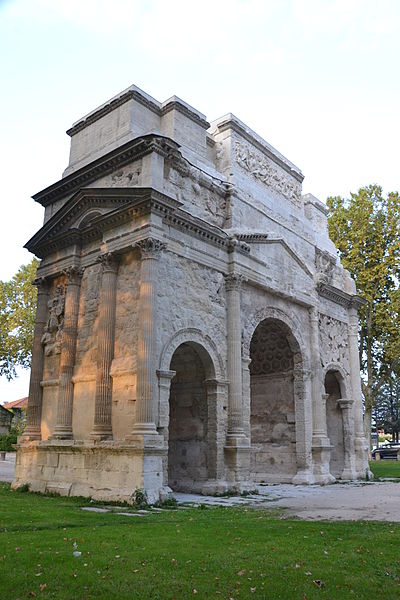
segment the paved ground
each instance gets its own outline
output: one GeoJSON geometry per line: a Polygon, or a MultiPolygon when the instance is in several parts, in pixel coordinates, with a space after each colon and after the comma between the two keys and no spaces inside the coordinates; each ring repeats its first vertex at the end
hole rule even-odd
{"type": "Polygon", "coordinates": [[[0,461],[0,481],[12,482],[14,473],[15,463],[15,453],[6,453],[6,461],[0,461]]]}
{"type": "Polygon", "coordinates": [[[266,506],[283,508],[285,515],[310,520],[379,520],[400,522],[400,483],[392,483],[388,482],[374,483],[358,482],[319,486],[270,485],[258,487],[259,495],[245,498],[216,498],[185,494],[174,494],[179,502],[193,502],[197,503],[234,505],[247,502],[251,505],[261,507],[266,506]]]}
{"type": "MultiPolygon", "coordinates": [[[[190,504],[229,505],[273,506],[284,509],[286,515],[311,520],[380,520],[396,522],[400,522],[400,483],[383,482],[377,483],[365,483],[358,482],[319,486],[267,485],[258,486],[258,494],[245,497],[226,497],[226,498],[177,493],[173,494],[179,503],[190,504]]],[[[0,461],[0,481],[12,482],[15,462],[15,453],[8,453],[5,461],[0,461]]]]}

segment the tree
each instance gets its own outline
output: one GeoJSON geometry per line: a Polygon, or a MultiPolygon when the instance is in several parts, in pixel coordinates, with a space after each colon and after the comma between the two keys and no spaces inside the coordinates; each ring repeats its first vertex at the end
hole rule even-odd
{"type": "Polygon", "coordinates": [[[0,281],[0,374],[10,380],[16,376],[16,367],[20,366],[24,368],[30,367],[36,309],[37,292],[35,287],[32,283],[36,275],[36,271],[39,263],[38,259],[33,259],[31,263],[21,267],[9,282],[0,281]]]}
{"type": "Polygon", "coordinates": [[[358,293],[366,300],[366,304],[360,309],[360,359],[364,400],[364,428],[367,440],[370,440],[372,411],[377,401],[380,388],[389,381],[399,362],[400,350],[400,332],[399,328],[400,302],[399,280],[400,274],[400,201],[398,192],[391,192],[385,197],[380,186],[372,185],[361,189],[349,199],[338,197],[329,197],[327,203],[329,210],[329,235],[336,245],[343,265],[351,274],[355,280],[358,293]]]}

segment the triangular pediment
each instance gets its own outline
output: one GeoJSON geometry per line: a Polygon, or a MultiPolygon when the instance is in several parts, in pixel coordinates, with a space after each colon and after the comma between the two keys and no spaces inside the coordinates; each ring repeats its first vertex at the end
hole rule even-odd
{"type": "Polygon", "coordinates": [[[40,258],[45,257],[60,248],[83,243],[102,237],[103,231],[128,221],[140,214],[161,211],[164,215],[172,212],[181,205],[181,203],[165,195],[150,188],[89,188],[82,189],[71,197],[43,226],[24,246],[40,258]]]}

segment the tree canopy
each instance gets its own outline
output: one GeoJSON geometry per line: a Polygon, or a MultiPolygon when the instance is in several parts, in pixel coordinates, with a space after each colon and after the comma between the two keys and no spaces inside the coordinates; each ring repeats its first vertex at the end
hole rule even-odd
{"type": "Polygon", "coordinates": [[[400,200],[398,192],[392,192],[384,196],[381,186],[371,185],[360,189],[357,193],[352,193],[349,199],[338,197],[329,197],[327,202],[329,209],[329,235],[336,245],[343,265],[351,274],[355,280],[358,293],[366,300],[366,304],[360,309],[360,360],[362,375],[362,386],[365,403],[365,432],[370,440],[372,409],[379,396],[379,391],[398,370],[400,355],[400,332],[399,327],[400,305],[400,200]]]}
{"type": "Polygon", "coordinates": [[[31,263],[22,266],[10,281],[0,281],[0,375],[10,380],[16,376],[16,367],[20,366],[24,368],[30,368],[36,308],[37,291],[32,282],[35,278],[37,268],[39,263],[37,259],[33,259],[31,263]]]}

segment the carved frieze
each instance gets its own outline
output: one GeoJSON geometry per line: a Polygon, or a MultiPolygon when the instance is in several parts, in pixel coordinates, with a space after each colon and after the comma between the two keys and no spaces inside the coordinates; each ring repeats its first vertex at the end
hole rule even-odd
{"type": "Polygon", "coordinates": [[[128,168],[121,169],[113,173],[110,177],[110,187],[128,187],[138,185],[141,171],[141,165],[134,165],[128,168]]]}
{"type": "Polygon", "coordinates": [[[54,294],[50,298],[47,304],[48,308],[48,318],[41,341],[41,342],[44,347],[45,356],[49,356],[53,354],[59,354],[61,350],[61,342],[64,319],[65,297],[65,287],[61,284],[56,287],[54,294]]]}
{"type": "Polygon", "coordinates": [[[203,174],[193,167],[187,164],[175,164],[168,170],[168,180],[173,185],[177,200],[185,204],[190,204],[196,207],[198,215],[212,223],[222,228],[226,217],[226,209],[227,201],[225,196],[214,182],[212,178],[203,174]]]}
{"type": "Polygon", "coordinates": [[[330,364],[337,364],[342,366],[346,373],[349,373],[348,338],[348,328],[347,324],[327,315],[319,314],[319,329],[320,349],[322,366],[324,367],[330,364]]]}
{"type": "Polygon", "coordinates": [[[292,178],[280,168],[274,165],[273,161],[268,158],[257,151],[252,149],[246,144],[242,142],[236,141],[234,148],[236,162],[245,170],[251,174],[252,176],[283,196],[297,207],[301,207],[301,184],[292,178]]]}

